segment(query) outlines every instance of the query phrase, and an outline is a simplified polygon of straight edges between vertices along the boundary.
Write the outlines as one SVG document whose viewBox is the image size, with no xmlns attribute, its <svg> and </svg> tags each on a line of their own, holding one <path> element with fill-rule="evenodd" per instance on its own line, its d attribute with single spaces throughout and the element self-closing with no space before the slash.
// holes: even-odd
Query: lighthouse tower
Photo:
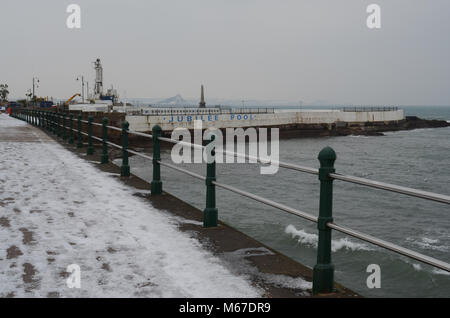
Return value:
<svg viewBox="0 0 450 318">
<path fill-rule="evenodd" d="M 103 93 L 103 69 L 99 58 L 94 63 L 94 68 L 96 72 L 95 84 L 94 91 L 95 98 L 98 98 L 98 100 Z"/>
<path fill-rule="evenodd" d="M 204 97 L 204 88 L 202 84 L 201 86 L 201 99 L 199 104 L 199 108 L 205 108 L 206 106 L 206 105 Z"/>
</svg>

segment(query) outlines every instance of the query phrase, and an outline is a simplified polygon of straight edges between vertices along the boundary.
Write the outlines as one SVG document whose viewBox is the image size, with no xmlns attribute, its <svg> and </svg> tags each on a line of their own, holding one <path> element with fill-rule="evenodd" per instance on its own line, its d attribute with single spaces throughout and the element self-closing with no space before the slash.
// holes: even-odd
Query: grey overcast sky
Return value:
<svg viewBox="0 0 450 318">
<path fill-rule="evenodd" d="M 23 97 L 30 87 L 33 75 L 38 76 L 41 82 L 37 95 L 67 98 L 81 89 L 75 80 L 78 75 L 84 75 L 93 87 L 94 72 L 91 62 L 100 57 L 103 61 L 105 86 L 115 85 L 122 96 L 163 98 L 179 94 L 186 98 L 197 98 L 201 82 L 206 86 L 207 98 L 272 100 L 310 103 L 316 101 L 327 103 L 349 104 L 450 105 L 450 0 L 344 0 L 122 0 L 26 0 L 2 0 L 0 4 L 0 24 L 2 39 L 0 47 L 0 83 L 9 83 L 12 97 Z M 373 2 L 381 6 L 382 29 L 371 30 L 366 27 L 366 7 Z M 81 6 L 82 27 L 78 30 L 68 29 L 66 7 L 73 2 Z"/>
</svg>

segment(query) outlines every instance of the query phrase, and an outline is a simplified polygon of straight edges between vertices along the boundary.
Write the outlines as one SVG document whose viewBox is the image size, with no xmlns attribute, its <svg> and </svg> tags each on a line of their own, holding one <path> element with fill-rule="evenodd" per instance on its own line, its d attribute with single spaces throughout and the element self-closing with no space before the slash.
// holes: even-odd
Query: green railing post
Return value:
<svg viewBox="0 0 450 318">
<path fill-rule="evenodd" d="M 48 129 L 48 113 L 45 111 L 44 110 L 42 117 L 42 128 L 47 129 Z"/>
<path fill-rule="evenodd" d="M 77 148 L 82 148 L 83 146 L 82 135 L 81 130 L 82 132 L 82 118 L 81 114 L 79 114 L 77 120 L 77 136 L 78 134 L 77 143 Z"/>
<path fill-rule="evenodd" d="M 102 121 L 102 151 L 101 164 L 105 164 L 109 162 L 108 151 L 107 143 L 108 131 L 108 118 L 104 117 Z"/>
<path fill-rule="evenodd" d="M 212 227 L 217 227 L 218 223 L 218 210 L 216 206 L 216 196 L 215 185 L 211 182 L 216 181 L 216 172 L 215 149 L 215 135 L 211 133 L 206 137 L 208 141 L 205 150 L 207 154 L 207 163 L 206 188 L 206 207 L 203 214 L 203 227 L 207 228 Z"/>
<path fill-rule="evenodd" d="M 331 230 L 326 223 L 333 222 L 332 213 L 333 187 L 333 179 L 328 175 L 335 172 L 334 165 L 336 158 L 336 152 L 330 147 L 326 147 L 321 150 L 318 156 L 318 160 L 320 161 L 319 176 L 320 184 L 320 199 L 319 208 L 318 227 L 319 233 L 318 240 L 317 263 L 314 267 L 313 274 L 313 295 L 319 294 L 332 293 L 334 290 L 334 266 L 331 259 L 331 245 L 332 235 Z"/>
<path fill-rule="evenodd" d="M 63 127 L 63 134 L 62 136 L 63 140 L 66 140 L 67 138 L 66 121 L 66 114 L 64 111 L 62 115 L 63 125 L 62 123 Z"/>
<path fill-rule="evenodd" d="M 159 160 L 161 162 L 160 153 L 160 139 L 158 138 L 162 136 L 162 130 L 159 125 L 155 125 L 152 129 L 153 141 L 153 175 L 151 185 L 151 195 L 158 195 L 162 194 L 162 185 Z"/>
<path fill-rule="evenodd" d="M 92 132 L 93 128 L 92 121 L 93 123 L 93 118 L 94 117 L 90 116 L 88 118 L 88 142 L 87 155 L 92 155 L 94 154 L 94 150 L 92 140 Z"/>
<path fill-rule="evenodd" d="M 73 144 L 74 143 L 73 128 L 73 114 L 70 114 L 69 117 L 70 123 L 69 140 L 69 144 Z"/>
<path fill-rule="evenodd" d="M 129 123 L 125 120 L 122 124 L 122 157 L 121 176 L 124 177 L 129 177 L 130 175 L 130 168 L 128 158 L 128 133 Z"/>
<path fill-rule="evenodd" d="M 57 136 L 60 137 L 61 137 L 61 115 L 59 112 L 56 114 L 57 118 Z"/>
<path fill-rule="evenodd" d="M 50 112 L 51 127 L 51 131 L 52 131 L 55 136 L 57 132 L 56 129 L 57 129 L 56 122 L 56 114 L 57 113 L 53 112 L 51 114 Z"/>
</svg>

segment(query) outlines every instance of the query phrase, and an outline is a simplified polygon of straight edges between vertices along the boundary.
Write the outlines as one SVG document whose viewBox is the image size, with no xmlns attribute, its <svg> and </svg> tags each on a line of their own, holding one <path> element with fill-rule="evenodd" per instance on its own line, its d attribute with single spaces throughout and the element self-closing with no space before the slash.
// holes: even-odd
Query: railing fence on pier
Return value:
<svg viewBox="0 0 450 318">
<path fill-rule="evenodd" d="M 108 119 L 104 118 L 102 123 L 93 123 L 93 117 L 89 116 L 88 120 L 82 120 L 81 114 L 77 116 L 77 129 L 74 128 L 74 116 L 63 112 L 23 109 L 12 109 L 12 116 L 44 129 L 74 145 L 74 132 L 77 137 L 76 148 L 83 148 L 83 136 L 87 137 L 87 155 L 94 154 L 93 140 L 101 141 L 102 145 L 101 164 L 109 163 L 108 146 L 122 150 L 121 177 L 130 177 L 130 168 L 128 158 L 129 153 L 152 161 L 153 169 L 153 175 L 151 185 L 151 195 L 161 195 L 163 191 L 163 184 L 161 178 L 161 165 L 206 182 L 206 196 L 203 223 L 205 228 L 218 226 L 218 210 L 216 206 L 216 187 L 230 191 L 310 221 L 316 223 L 318 228 L 318 239 L 317 262 L 313 270 L 313 294 L 325 294 L 334 292 L 334 266 L 331 260 L 331 231 L 335 230 L 443 270 L 450 273 L 450 264 L 369 235 L 360 232 L 335 223 L 332 214 L 333 188 L 334 180 L 342 181 L 446 204 L 450 204 L 450 196 L 415 189 L 342 174 L 336 173 L 334 166 L 336 155 L 333 149 L 329 147 L 322 149 L 317 157 L 321 165 L 319 169 L 278 161 L 271 161 L 261 157 L 256 158 L 245 154 L 215 149 L 214 135 L 209 135 L 206 146 L 185 142 L 163 137 L 161 128 L 157 125 L 153 127 L 152 134 L 148 134 L 129 130 L 129 123 L 124 121 L 121 128 L 108 125 Z M 317 175 L 320 182 L 319 216 L 317 217 L 308 213 L 262 197 L 217 181 L 215 159 L 208 160 L 205 177 L 170 163 L 162 162 L 160 154 L 160 141 L 196 148 L 210 147 L 213 151 L 207 153 L 221 152 L 228 155 L 253 159 L 262 164 L 277 164 L 279 167 L 305 173 Z M 132 134 L 153 139 L 153 156 L 149 156 L 139 152 L 129 149 L 128 134 Z M 121 131 L 122 145 L 118 145 L 108 141 L 108 130 Z M 102 126 L 102 137 L 93 136 L 93 125 Z M 83 132 L 83 123 L 86 128 Z M 68 126 L 66 120 L 70 120 Z"/>
</svg>

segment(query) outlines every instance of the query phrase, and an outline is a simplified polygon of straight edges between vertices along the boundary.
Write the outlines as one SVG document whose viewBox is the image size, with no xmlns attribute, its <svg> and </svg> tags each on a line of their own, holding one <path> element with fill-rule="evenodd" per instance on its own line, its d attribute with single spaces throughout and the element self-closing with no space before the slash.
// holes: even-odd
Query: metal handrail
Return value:
<svg viewBox="0 0 450 318">
<path fill-rule="evenodd" d="M 216 182 L 217 181 L 212 181 L 213 184 L 217 186 L 230 191 L 247 197 L 265 204 L 295 215 L 316 223 L 318 222 L 318 218 L 314 216 L 300 210 L 292 208 L 282 204 L 276 202 L 251 193 L 247 192 L 225 184 Z"/>
<path fill-rule="evenodd" d="M 182 168 L 177 167 L 177 166 L 160 161 L 157 161 L 159 164 L 173 169 L 191 176 L 204 181 L 206 180 L 206 177 L 203 176 L 190 171 Z"/>
<path fill-rule="evenodd" d="M 153 136 L 149 134 L 144 133 L 131 130 L 128 130 L 128 133 L 138 135 L 144 137 L 153 138 Z M 122 131 L 122 128 L 121 128 L 114 126 L 107 125 L 106 127 L 109 129 L 115 130 L 118 131 Z M 92 122 L 92 124 L 98 126 L 102 127 L 103 125 L 103 124 Z M 83 123 L 89 124 L 89 121 L 83 120 L 79 120 Z"/>
<path fill-rule="evenodd" d="M 450 196 L 415 189 L 386 183 L 363 178 L 345 175 L 340 174 L 336 173 L 332 173 L 328 175 L 334 179 L 366 186 L 383 190 L 399 193 L 424 199 L 438 202 L 448 204 L 450 204 Z"/>
</svg>

